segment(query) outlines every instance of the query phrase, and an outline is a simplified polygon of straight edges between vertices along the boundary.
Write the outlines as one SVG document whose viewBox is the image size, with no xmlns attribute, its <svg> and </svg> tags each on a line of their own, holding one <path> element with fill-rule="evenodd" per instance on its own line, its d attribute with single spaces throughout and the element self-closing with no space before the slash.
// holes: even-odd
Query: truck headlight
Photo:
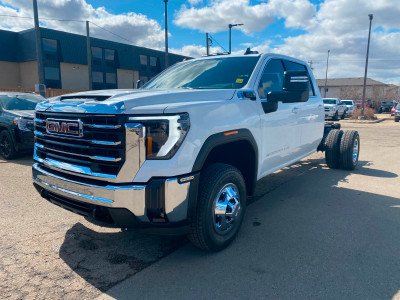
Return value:
<svg viewBox="0 0 400 300">
<path fill-rule="evenodd" d="M 34 123 L 33 119 L 19 118 L 15 118 L 14 120 L 14 124 L 20 129 L 18 130 L 25 131 L 33 131 L 34 129 Z"/>
<path fill-rule="evenodd" d="M 178 150 L 189 130 L 190 126 L 190 122 L 188 113 L 181 113 L 183 114 L 171 115 L 149 116 L 129 116 L 127 121 L 141 123 L 145 128 L 146 159 L 170 159 Z"/>
</svg>

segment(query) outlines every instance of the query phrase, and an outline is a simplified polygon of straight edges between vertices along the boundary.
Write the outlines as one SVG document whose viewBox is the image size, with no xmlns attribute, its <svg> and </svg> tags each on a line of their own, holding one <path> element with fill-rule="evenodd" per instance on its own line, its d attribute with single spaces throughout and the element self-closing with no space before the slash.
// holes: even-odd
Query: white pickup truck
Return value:
<svg viewBox="0 0 400 300">
<path fill-rule="evenodd" d="M 344 119 L 346 116 L 347 112 L 347 108 L 346 104 L 341 101 L 341 99 L 337 98 L 323 98 L 324 107 L 325 113 L 325 117 L 328 118 L 332 118 L 332 120 L 337 121 L 339 118 Z"/>
<path fill-rule="evenodd" d="M 123 228 L 150 228 L 159 232 L 174 229 L 187 233 L 191 241 L 199 248 L 210 251 L 217 251 L 227 246 L 238 234 L 246 209 L 246 200 L 253 192 L 258 180 L 319 150 L 325 152 L 327 165 L 332 168 L 354 169 L 358 162 L 359 150 L 359 134 L 355 131 L 341 131 L 339 125 L 324 123 L 324 106 L 315 80 L 309 67 L 305 62 L 289 57 L 272 54 L 214 56 L 181 62 L 167 69 L 138 90 L 109 90 L 85 92 L 61 96 L 41 103 L 36 107 L 33 182 L 39 193 L 50 202 L 90 219 Z"/>
</svg>

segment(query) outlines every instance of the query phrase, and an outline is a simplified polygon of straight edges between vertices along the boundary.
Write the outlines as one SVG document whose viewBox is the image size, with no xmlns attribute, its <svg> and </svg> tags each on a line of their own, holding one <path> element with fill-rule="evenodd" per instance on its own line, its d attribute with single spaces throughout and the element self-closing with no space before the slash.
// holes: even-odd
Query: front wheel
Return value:
<svg viewBox="0 0 400 300">
<path fill-rule="evenodd" d="M 344 111 L 342 115 L 341 119 L 345 119 L 346 115 L 346 111 Z"/>
<path fill-rule="evenodd" d="M 338 121 L 339 118 L 337 110 L 333 118 L 333 121 Z"/>
<path fill-rule="evenodd" d="M 15 158 L 17 153 L 15 149 L 14 144 L 12 138 L 10 134 L 7 130 L 3 130 L 0 134 L 0 155 L 7 160 L 9 160 Z"/>
<path fill-rule="evenodd" d="M 241 172 L 235 167 L 225 164 L 218 163 L 210 165 L 206 168 L 203 174 L 201 174 L 197 208 L 196 214 L 193 219 L 191 224 L 189 238 L 192 243 L 197 247 L 206 251 L 218 251 L 224 249 L 233 241 L 240 229 L 246 208 L 246 186 Z"/>
</svg>

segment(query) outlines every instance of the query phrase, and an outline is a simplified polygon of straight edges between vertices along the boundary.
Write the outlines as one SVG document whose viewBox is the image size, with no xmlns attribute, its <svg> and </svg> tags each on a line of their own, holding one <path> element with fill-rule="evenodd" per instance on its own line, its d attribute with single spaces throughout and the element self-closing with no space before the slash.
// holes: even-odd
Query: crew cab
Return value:
<svg viewBox="0 0 400 300">
<path fill-rule="evenodd" d="M 37 104 L 46 99 L 38 95 L 32 93 L 0 92 L 0 154 L 3 158 L 8 160 L 16 157 L 18 153 L 33 152 L 34 140 L 33 130 L 34 126 L 34 110 Z"/>
<path fill-rule="evenodd" d="M 82 216 L 122 228 L 136 228 L 164 233 L 173 229 L 187 234 L 192 242 L 199 248 L 210 251 L 218 251 L 227 246 L 237 235 L 245 214 L 247 196 L 252 195 L 258 180 L 319 150 L 325 152 L 327 165 L 332 168 L 355 169 L 359 154 L 359 137 L 356 131 L 341 131 L 338 124 L 324 123 L 324 106 L 314 76 L 306 63 L 294 58 L 273 54 L 251 54 L 247 55 L 211 56 L 182 62 L 168 68 L 138 90 L 112 90 L 77 93 L 58 97 L 41 103 L 37 106 L 35 122 L 35 146 L 33 172 L 34 186 L 45 199 Z"/>
<path fill-rule="evenodd" d="M 349 116 L 353 115 L 354 111 L 355 113 L 355 108 L 356 110 L 355 104 L 353 100 L 342 100 L 342 103 L 346 105 L 347 110 L 346 111 L 346 115 Z"/>
<path fill-rule="evenodd" d="M 400 101 L 398 105 L 397 103 L 397 105 L 394 112 L 394 120 L 395 122 L 399 122 L 400 120 Z"/>
<path fill-rule="evenodd" d="M 336 122 L 339 118 L 344 119 L 346 115 L 347 111 L 347 106 L 338 98 L 324 98 L 323 100 L 325 113 L 325 117 L 328 118 L 332 118 Z"/>
</svg>

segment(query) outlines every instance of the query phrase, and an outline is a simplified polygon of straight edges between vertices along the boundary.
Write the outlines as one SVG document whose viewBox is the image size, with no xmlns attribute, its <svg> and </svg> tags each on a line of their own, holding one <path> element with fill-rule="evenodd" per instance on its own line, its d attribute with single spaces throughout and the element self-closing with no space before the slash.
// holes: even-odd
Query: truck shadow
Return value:
<svg viewBox="0 0 400 300">
<path fill-rule="evenodd" d="M 32 153 L 29 153 L 25 154 L 19 154 L 18 157 L 12 160 L 6 160 L 0 156 L 0 165 L 3 164 L 17 164 L 27 166 L 32 166 L 33 164 L 33 155 Z"/>
<path fill-rule="evenodd" d="M 97 232 L 95 226 L 89 223 L 83 224 L 77 223 L 66 232 L 65 239 L 60 249 L 60 258 L 75 272 L 89 283 L 101 291 L 104 292 L 116 284 L 144 269 L 155 262 L 173 252 L 187 243 L 187 237 L 147 235 L 132 231 L 115 232 L 115 228 L 107 232 Z M 272 198 L 264 197 L 286 182 L 294 180 L 307 171 L 307 176 L 317 172 L 323 177 L 328 174 L 324 179 L 324 185 L 330 187 L 329 194 L 335 194 L 340 189 L 334 186 L 340 182 L 345 181 L 350 172 L 341 170 L 329 170 L 323 163 L 323 158 L 311 158 L 292 165 L 270 175 L 258 182 L 255 195 L 248 200 L 251 205 L 249 209 L 262 203 L 267 203 L 268 214 L 273 214 L 273 210 L 280 206 L 280 202 Z M 363 161 L 357 169 L 352 172 L 365 176 L 390 178 L 397 177 L 397 174 L 371 168 L 371 163 Z M 400 204 L 400 200 L 379 195 L 367 196 L 375 201 L 386 201 L 392 205 Z M 270 224 L 269 232 L 274 237 L 273 228 L 278 228 L 278 224 Z M 200 257 L 206 255 L 191 248 L 195 256 Z M 358 204 L 369 212 L 368 202 Z M 315 229 L 312 224 L 306 224 L 311 232 Z M 264 222 L 260 219 L 254 220 L 255 224 Z M 320 200 L 311 198 L 310 201 L 316 202 Z M 300 206 L 299 216 L 303 213 Z M 294 198 L 298 192 L 293 191 Z M 399 249 L 400 247 L 400 235 L 399 237 Z M 190 264 L 186 267 L 191 269 Z"/>
</svg>

